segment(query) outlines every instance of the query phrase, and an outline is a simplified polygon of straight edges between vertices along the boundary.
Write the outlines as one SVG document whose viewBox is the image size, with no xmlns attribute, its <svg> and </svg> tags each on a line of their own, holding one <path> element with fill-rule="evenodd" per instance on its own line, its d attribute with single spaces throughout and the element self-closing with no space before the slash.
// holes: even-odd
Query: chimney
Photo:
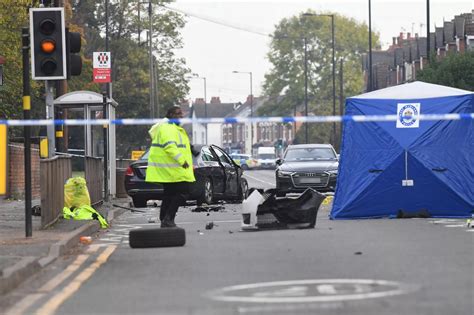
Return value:
<svg viewBox="0 0 474 315">
<path fill-rule="evenodd" d="M 248 95 L 246 101 L 246 103 L 250 104 L 252 100 L 252 95 Z M 255 102 L 255 98 L 253 98 L 253 102 Z"/>
<path fill-rule="evenodd" d="M 396 37 L 392 37 L 392 45 L 395 46 L 396 44 L 397 37 L 396 39 Z"/>
<path fill-rule="evenodd" d="M 400 32 L 398 39 L 398 46 L 401 47 L 402 47 L 403 42 L 404 38 L 404 33 L 402 32 Z"/>
<path fill-rule="evenodd" d="M 200 104 L 198 105 L 204 105 L 205 103 L 203 98 L 196 98 L 194 104 L 196 105 Z"/>
<path fill-rule="evenodd" d="M 219 104 L 221 103 L 220 98 L 221 97 L 217 97 L 213 96 L 211 99 L 210 103 L 213 104 Z"/>
</svg>

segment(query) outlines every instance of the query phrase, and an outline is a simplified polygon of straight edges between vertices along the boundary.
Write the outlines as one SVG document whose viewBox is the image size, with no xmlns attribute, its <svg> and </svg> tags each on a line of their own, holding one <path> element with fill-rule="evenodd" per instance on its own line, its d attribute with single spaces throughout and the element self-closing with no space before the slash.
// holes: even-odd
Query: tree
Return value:
<svg viewBox="0 0 474 315">
<path fill-rule="evenodd" d="M 426 68 L 417 73 L 417 80 L 437 84 L 448 86 L 471 91 L 474 91 L 474 51 L 469 51 L 461 54 L 453 53 L 448 54 L 448 56 L 438 61 L 435 57 L 431 58 L 430 62 Z"/>
<path fill-rule="evenodd" d="M 299 15 L 284 19 L 277 25 L 272 37 L 268 59 L 273 65 L 271 71 L 265 75 L 264 94 L 270 99 L 259 111 L 259 115 L 279 115 L 292 116 L 295 110 L 304 114 L 304 105 L 305 82 L 304 69 L 305 65 L 304 46 L 306 40 L 307 52 L 308 98 L 308 113 L 316 115 L 332 115 L 332 59 L 331 18 L 325 15 L 334 13 L 308 11 L 310 16 Z M 363 91 L 363 76 L 360 62 L 362 54 L 367 52 L 368 46 L 368 28 L 366 24 L 361 24 L 350 18 L 334 14 L 336 61 L 343 59 L 344 63 L 344 95 L 354 95 Z M 329 124 L 309 124 L 310 141 L 314 142 L 329 142 L 331 129 Z M 303 142 L 301 131 L 297 136 L 297 141 Z M 378 41 L 378 35 L 373 33 L 375 46 Z M 338 99 L 339 88 L 336 88 L 336 103 Z"/>
<path fill-rule="evenodd" d="M 108 9 L 109 21 L 109 48 L 112 58 L 113 98 L 118 102 L 117 113 L 117 118 L 150 118 L 149 99 L 149 47 L 144 35 L 149 28 L 148 11 L 148 4 L 142 1 L 110 0 Z M 178 31 L 184 26 L 184 21 L 182 16 L 165 8 L 163 4 L 170 1 L 154 0 L 152 17 L 153 39 L 153 52 L 157 78 L 156 86 L 158 91 L 157 96 L 159 107 L 158 111 L 162 116 L 168 106 L 180 103 L 185 97 L 189 90 L 185 76 L 191 72 L 186 66 L 184 60 L 177 58 L 173 51 L 182 47 L 182 40 Z M 85 49 L 86 56 L 90 57 L 94 51 L 105 51 L 105 12 L 104 1 L 99 3 L 94 0 L 78 0 L 73 3 L 74 22 L 85 26 L 85 38 L 87 42 Z M 130 150 L 149 144 L 147 130 L 150 126 L 135 126 L 131 127 L 119 126 L 117 130 L 118 144 L 117 148 L 118 156 L 129 156 Z"/>
<path fill-rule="evenodd" d="M 0 95 L 0 118 L 14 119 L 18 119 L 22 117 L 23 110 L 22 105 L 23 86 L 22 73 L 23 68 L 22 61 L 22 27 L 28 27 L 28 8 L 32 1 L 22 0 L 0 0 L 0 43 L 2 43 L 0 54 L 5 57 L 4 72 L 4 83 Z M 39 107 L 39 97 L 41 90 L 40 82 L 31 81 L 31 114 L 32 118 L 41 118 L 44 111 L 44 106 Z"/>
</svg>

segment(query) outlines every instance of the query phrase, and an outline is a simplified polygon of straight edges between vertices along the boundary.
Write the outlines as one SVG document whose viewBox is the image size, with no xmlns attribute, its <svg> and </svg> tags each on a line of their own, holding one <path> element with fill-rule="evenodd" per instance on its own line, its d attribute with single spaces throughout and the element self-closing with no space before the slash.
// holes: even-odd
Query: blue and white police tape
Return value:
<svg viewBox="0 0 474 315">
<path fill-rule="evenodd" d="M 474 113 L 451 113 L 449 114 L 422 114 L 415 116 L 381 115 L 360 115 L 328 116 L 307 116 L 287 117 L 244 117 L 212 118 L 194 118 L 172 119 L 168 121 L 184 124 L 190 124 L 194 123 L 207 124 L 217 123 L 222 124 L 247 123 L 269 122 L 276 123 L 311 123 L 346 122 L 350 121 L 359 122 L 385 122 L 396 121 L 401 118 L 404 119 L 417 119 L 421 121 L 460 120 L 474 120 Z M 91 120 L 71 119 L 61 120 L 63 119 L 51 120 L 46 119 L 34 120 L 0 120 L 0 125 L 15 126 L 36 126 L 59 125 L 81 126 L 88 125 L 152 125 L 164 121 L 163 117 L 154 119 L 148 118 L 141 119 L 137 118 L 129 119 L 97 119 Z"/>
</svg>

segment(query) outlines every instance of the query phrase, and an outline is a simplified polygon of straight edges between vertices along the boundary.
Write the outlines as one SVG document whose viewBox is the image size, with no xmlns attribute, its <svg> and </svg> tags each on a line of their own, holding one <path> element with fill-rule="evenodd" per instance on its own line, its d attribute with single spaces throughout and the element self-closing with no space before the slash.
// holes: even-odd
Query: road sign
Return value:
<svg viewBox="0 0 474 315">
<path fill-rule="evenodd" d="M 131 160 L 137 160 L 143 155 L 145 151 L 132 151 L 131 156 Z"/>
<path fill-rule="evenodd" d="M 110 52 L 93 52 L 93 82 L 98 83 L 111 83 L 111 59 Z"/>
</svg>

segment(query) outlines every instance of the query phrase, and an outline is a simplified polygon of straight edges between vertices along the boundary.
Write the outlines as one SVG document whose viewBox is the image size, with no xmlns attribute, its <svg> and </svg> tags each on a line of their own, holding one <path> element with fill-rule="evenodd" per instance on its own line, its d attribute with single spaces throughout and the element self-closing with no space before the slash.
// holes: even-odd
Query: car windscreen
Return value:
<svg viewBox="0 0 474 315">
<path fill-rule="evenodd" d="M 138 159 L 141 160 L 148 160 L 149 152 L 149 150 L 148 150 Z"/>
<path fill-rule="evenodd" d="M 276 159 L 276 158 L 275 154 L 258 154 L 258 158 L 261 159 Z"/>
<path fill-rule="evenodd" d="M 323 160 L 335 160 L 336 158 L 333 150 L 329 148 L 296 148 L 294 149 L 289 149 L 286 153 L 284 160 L 289 161 L 302 161 Z"/>
</svg>

